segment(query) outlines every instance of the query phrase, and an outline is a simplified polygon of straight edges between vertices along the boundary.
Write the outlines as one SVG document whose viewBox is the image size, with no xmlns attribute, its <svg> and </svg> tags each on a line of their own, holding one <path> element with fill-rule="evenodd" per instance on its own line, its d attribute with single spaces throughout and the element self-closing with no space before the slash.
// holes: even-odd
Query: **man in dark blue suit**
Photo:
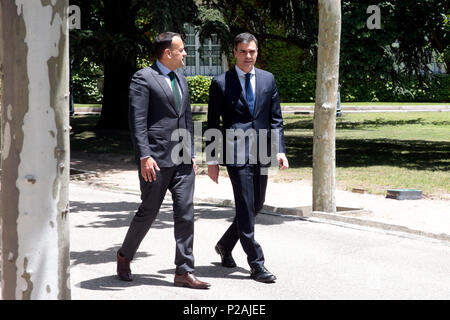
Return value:
<svg viewBox="0 0 450 320">
<path fill-rule="evenodd" d="M 213 150 L 211 157 L 207 154 L 208 168 L 208 175 L 214 182 L 218 183 L 219 171 L 219 164 L 225 163 L 232 184 L 236 209 L 236 215 L 233 222 L 215 246 L 215 250 L 221 256 L 222 266 L 235 268 L 236 264 L 231 254 L 236 242 L 240 240 L 251 269 L 251 278 L 257 281 L 268 283 L 274 282 L 277 278 L 264 267 L 265 260 L 262 249 L 254 237 L 254 227 L 255 217 L 262 208 L 264 203 L 267 183 L 267 167 L 269 163 L 262 162 L 261 150 L 269 151 L 275 148 L 276 160 L 281 170 L 287 169 L 289 165 L 285 153 L 283 125 L 278 92 L 274 78 L 271 73 L 254 67 L 258 53 L 258 43 L 256 38 L 247 32 L 237 35 L 234 42 L 234 53 L 236 60 L 236 67 L 216 77 L 211 82 L 208 112 L 208 129 L 217 129 L 221 131 L 223 138 L 222 153 L 220 159 L 218 150 Z M 278 142 L 274 145 L 270 145 L 273 138 Z M 209 145 L 218 141 L 210 141 Z M 267 138 L 263 137 L 268 133 Z"/>
</svg>

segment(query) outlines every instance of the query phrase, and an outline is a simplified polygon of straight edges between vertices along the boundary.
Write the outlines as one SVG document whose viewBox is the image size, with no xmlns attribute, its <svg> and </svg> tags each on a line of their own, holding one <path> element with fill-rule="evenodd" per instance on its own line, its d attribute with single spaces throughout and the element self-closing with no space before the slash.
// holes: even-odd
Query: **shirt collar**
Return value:
<svg viewBox="0 0 450 320">
<path fill-rule="evenodd" d="M 243 71 L 236 65 L 235 68 L 239 77 L 245 77 L 246 73 Z M 253 75 L 255 75 L 255 68 L 254 65 L 249 73 Z"/>
<path fill-rule="evenodd" d="M 158 60 L 157 59 L 156 64 L 157 66 L 163 75 L 166 76 L 172 71 L 168 68 L 162 63 Z"/>
</svg>

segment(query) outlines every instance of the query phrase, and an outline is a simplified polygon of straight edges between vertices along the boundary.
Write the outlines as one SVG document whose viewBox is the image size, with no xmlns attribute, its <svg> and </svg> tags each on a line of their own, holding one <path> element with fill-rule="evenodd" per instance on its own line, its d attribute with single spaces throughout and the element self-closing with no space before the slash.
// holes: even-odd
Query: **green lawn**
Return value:
<svg viewBox="0 0 450 320">
<path fill-rule="evenodd" d="M 345 114 L 337 119 L 336 140 L 336 166 L 337 184 L 339 188 L 349 190 L 355 187 L 367 189 L 370 193 L 383 194 L 390 188 L 412 188 L 422 190 L 426 197 L 439 198 L 450 198 L 450 112 L 410 112 L 406 113 L 359 113 Z M 284 172 L 277 171 L 272 178 L 276 180 L 289 181 L 303 179 L 312 180 L 312 150 L 313 132 L 312 115 L 300 115 L 286 114 L 284 118 L 287 153 L 291 168 Z M 131 146 L 128 132 L 104 132 L 93 130 L 98 116 L 78 116 L 71 119 L 71 143 L 73 152 L 92 152 L 132 154 Z M 194 121 L 206 122 L 206 115 L 194 115 Z"/>
<path fill-rule="evenodd" d="M 434 197 L 447 197 L 450 193 L 450 112 L 416 112 L 414 113 L 359 113 L 347 114 L 337 119 L 336 130 L 336 169 L 337 183 L 340 188 L 349 190 L 355 187 L 367 189 L 370 193 L 383 194 L 390 188 L 413 188 L 422 190 L 425 196 Z M 285 115 L 284 119 L 287 150 L 292 169 L 278 174 L 279 178 L 289 180 L 297 178 L 312 180 L 312 147 L 313 133 L 312 116 Z"/>
<path fill-rule="evenodd" d="M 449 103 L 425 102 L 369 102 L 344 102 L 340 104 L 343 106 L 372 106 L 383 105 L 383 106 L 387 105 L 396 106 L 400 105 L 404 106 L 409 105 L 413 106 L 416 105 L 448 105 Z M 292 103 L 281 103 L 281 106 L 314 106 L 314 102 L 294 102 Z M 101 107 L 101 104 L 75 104 L 75 107 Z M 192 106 L 207 106 L 207 104 L 203 104 L 192 104 Z"/>
</svg>

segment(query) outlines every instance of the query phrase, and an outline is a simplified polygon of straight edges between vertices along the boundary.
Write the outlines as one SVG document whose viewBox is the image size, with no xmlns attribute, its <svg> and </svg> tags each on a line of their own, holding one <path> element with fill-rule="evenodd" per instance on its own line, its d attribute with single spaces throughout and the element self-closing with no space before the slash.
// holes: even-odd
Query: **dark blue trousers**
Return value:
<svg viewBox="0 0 450 320">
<path fill-rule="evenodd" d="M 261 169 L 260 165 L 245 165 L 241 167 L 233 166 L 227 166 L 228 173 L 232 184 L 235 202 L 236 215 L 232 223 L 219 241 L 226 252 L 231 252 L 239 239 L 247 258 L 248 264 L 252 267 L 257 265 L 264 266 L 264 257 L 262 248 L 255 239 L 254 234 L 255 217 L 262 208 L 264 203 L 268 177 L 267 175 L 261 175 Z"/>
</svg>

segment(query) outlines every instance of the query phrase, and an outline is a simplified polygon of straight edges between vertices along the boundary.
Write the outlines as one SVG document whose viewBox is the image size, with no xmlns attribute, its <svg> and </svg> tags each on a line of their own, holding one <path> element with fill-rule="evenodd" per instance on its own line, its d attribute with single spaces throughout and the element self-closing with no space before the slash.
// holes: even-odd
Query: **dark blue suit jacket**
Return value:
<svg viewBox="0 0 450 320">
<path fill-rule="evenodd" d="M 267 151 L 266 155 L 270 156 L 271 145 L 270 133 L 272 129 L 277 130 L 278 145 L 276 149 L 276 153 L 285 153 L 283 123 L 278 92 L 274 77 L 270 72 L 255 68 L 255 100 L 254 113 L 251 114 L 235 68 L 213 78 L 210 88 L 208 111 L 208 129 L 217 129 L 221 131 L 223 136 L 222 150 L 222 155 L 213 152 L 211 157 L 206 153 L 207 161 L 214 160 L 218 160 L 219 164 L 223 164 L 233 166 L 241 166 L 250 163 L 257 163 L 265 165 L 270 165 L 261 162 L 259 155 L 263 146 Z M 246 134 L 254 129 L 258 137 L 253 145 L 253 152 L 250 151 L 252 147 L 248 144 L 249 139 L 245 140 L 246 145 L 245 154 L 238 148 L 239 140 L 229 136 L 228 142 L 227 139 L 227 132 L 235 132 L 235 135 L 240 135 L 238 131 L 240 129 Z M 263 129 L 267 130 L 267 140 L 259 139 L 259 135 L 264 132 Z M 230 147 L 235 150 L 231 153 L 232 157 L 227 157 Z M 207 146 L 214 142 L 214 140 L 207 142 Z M 264 147 L 261 143 L 265 143 Z"/>
</svg>

